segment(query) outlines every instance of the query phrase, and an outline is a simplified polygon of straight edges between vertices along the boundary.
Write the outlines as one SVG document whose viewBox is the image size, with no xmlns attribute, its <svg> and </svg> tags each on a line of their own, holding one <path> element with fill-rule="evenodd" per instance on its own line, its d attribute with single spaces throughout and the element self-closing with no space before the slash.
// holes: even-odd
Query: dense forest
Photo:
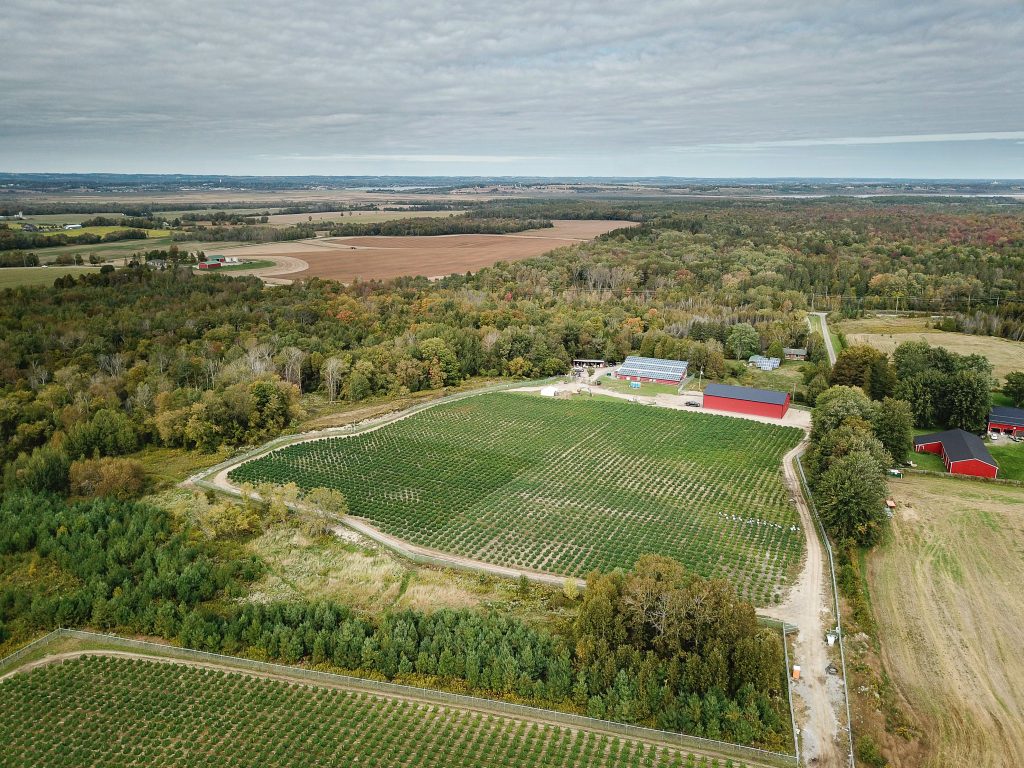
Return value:
<svg viewBox="0 0 1024 768">
<path fill-rule="evenodd" d="M 917 286 L 910 298 L 946 307 L 944 322 L 962 330 L 1018 336 L 1024 327 L 1024 224 L 1010 213 L 842 203 L 687 204 L 669 213 L 643 202 L 648 223 L 534 259 L 431 282 L 421 277 L 343 285 L 316 280 L 266 291 L 256 279 L 193 275 L 187 267 L 155 271 L 145 267 L 59 279 L 58 287 L 9 290 L 0 306 L 0 461 L 26 466 L 43 445 L 60 454 L 69 431 L 108 408 L 123 411 L 138 444 L 208 448 L 256 442 L 296 423 L 304 392 L 350 401 L 452 385 L 472 376 L 540 376 L 565 372 L 574 356 L 619 360 L 631 353 L 685 357 L 712 379 L 736 374 L 734 359 L 787 346 L 809 346 L 812 356 L 799 397 L 814 398 L 831 384 L 863 385 L 873 364 L 875 397 L 909 397 L 926 385 L 933 388 L 937 414 L 915 414 L 915 423 L 976 424 L 977 416 L 947 419 L 940 381 L 985 377 L 986 370 L 956 371 L 940 359 L 938 373 L 905 375 L 908 364 L 843 355 L 836 370 L 829 373 L 817 335 L 809 334 L 803 313 L 813 305 L 839 309 L 891 302 L 908 285 Z M 549 203 L 552 215 L 608 215 L 615 203 Z M 545 203 L 499 204 L 535 216 Z"/>
<path fill-rule="evenodd" d="M 512 217 L 507 218 L 479 217 L 449 215 L 445 217 L 420 217 L 397 219 L 380 222 L 370 222 L 346 221 L 335 224 L 330 231 L 330 236 L 429 236 L 459 234 L 505 234 L 540 228 L 549 228 L 554 226 L 549 219 Z"/>
</svg>

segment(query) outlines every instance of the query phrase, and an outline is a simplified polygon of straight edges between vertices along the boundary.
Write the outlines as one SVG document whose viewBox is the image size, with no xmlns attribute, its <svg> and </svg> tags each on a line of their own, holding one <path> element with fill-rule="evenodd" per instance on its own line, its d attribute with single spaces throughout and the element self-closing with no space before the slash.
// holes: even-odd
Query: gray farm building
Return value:
<svg viewBox="0 0 1024 768">
<path fill-rule="evenodd" d="M 615 373 L 615 377 L 619 379 L 640 382 L 653 382 L 667 384 L 679 384 L 687 375 L 688 362 L 684 361 L 661 359 L 636 356 L 628 356 Z"/>
</svg>

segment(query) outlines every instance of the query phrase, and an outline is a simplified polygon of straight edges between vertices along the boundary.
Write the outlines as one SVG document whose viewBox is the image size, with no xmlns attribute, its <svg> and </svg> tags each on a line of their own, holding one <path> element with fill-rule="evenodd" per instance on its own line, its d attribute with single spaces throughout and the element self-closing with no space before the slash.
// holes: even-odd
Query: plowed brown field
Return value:
<svg viewBox="0 0 1024 768">
<path fill-rule="evenodd" d="M 345 237 L 272 243 L 221 249 L 220 252 L 247 259 L 279 259 L 287 256 L 305 262 L 309 268 L 286 273 L 289 280 L 317 277 L 349 282 L 355 279 L 384 279 L 407 275 L 423 275 L 431 278 L 480 269 L 500 261 L 516 261 L 537 256 L 556 248 L 587 241 L 614 229 L 635 225 L 631 222 L 607 220 L 589 221 L 559 220 L 551 227 L 504 235 L 465 235 L 386 237 Z M 253 272 L 263 277 L 284 273 L 274 267 Z"/>
</svg>

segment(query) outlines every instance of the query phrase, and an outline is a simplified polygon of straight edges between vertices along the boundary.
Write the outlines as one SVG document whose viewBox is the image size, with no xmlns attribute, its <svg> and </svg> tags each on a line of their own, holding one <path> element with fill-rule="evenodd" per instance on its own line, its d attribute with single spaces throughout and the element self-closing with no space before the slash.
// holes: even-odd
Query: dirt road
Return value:
<svg viewBox="0 0 1024 768">
<path fill-rule="evenodd" d="M 799 578 L 782 604 L 760 610 L 761 614 L 798 627 L 798 632 L 790 662 L 801 666 L 801 679 L 791 684 L 800 735 L 801 754 L 804 764 L 838 768 L 846 763 L 843 753 L 837 742 L 841 729 L 835 697 L 829 689 L 829 680 L 825 670 L 830 661 L 824 638 L 826 629 L 834 625 L 831 594 L 827 588 L 825 557 L 808 504 L 804 496 L 795 464 L 796 459 L 809 444 L 806 439 L 783 458 L 783 470 L 785 481 L 799 512 L 805 536 L 806 559 Z"/>
<path fill-rule="evenodd" d="M 282 276 L 303 272 L 309 268 L 309 264 L 302 259 L 292 256 L 280 254 L 267 257 L 275 262 L 274 266 L 245 270 L 231 270 L 229 274 L 233 276 L 246 276 L 251 275 L 260 277 L 265 283 L 273 285 L 290 285 L 294 280 Z"/>
<path fill-rule="evenodd" d="M 833 344 L 831 336 L 828 330 L 826 318 L 828 313 L 822 312 L 813 312 L 809 315 L 818 317 L 830 364 L 834 365 L 836 361 L 837 357 Z"/>
</svg>

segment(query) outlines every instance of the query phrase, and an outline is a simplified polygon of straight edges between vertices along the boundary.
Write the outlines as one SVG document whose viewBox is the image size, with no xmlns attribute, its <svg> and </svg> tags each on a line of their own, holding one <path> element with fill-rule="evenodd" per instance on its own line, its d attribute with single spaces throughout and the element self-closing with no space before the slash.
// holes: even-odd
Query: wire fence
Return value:
<svg viewBox="0 0 1024 768">
<path fill-rule="evenodd" d="M 846 712 L 847 731 L 849 750 L 848 756 L 850 768 L 855 768 L 854 747 L 852 732 L 852 720 L 849 699 L 847 670 L 845 661 L 844 634 L 841 625 L 841 614 L 839 602 L 839 595 L 835 571 L 833 552 L 828 536 L 818 514 L 805 474 L 800 456 L 796 456 L 796 463 L 800 476 L 804 494 L 818 530 L 822 542 L 826 550 L 833 589 L 834 607 L 840 654 L 843 683 L 843 690 Z"/>
<path fill-rule="evenodd" d="M 12 669 L 17 667 L 22 661 L 37 651 L 43 649 L 54 641 L 62 636 L 63 630 L 58 629 L 25 645 L 7 656 L 0 659 L 0 675 L 4 674 Z"/>
<path fill-rule="evenodd" d="M 134 651 L 143 655 L 248 671 L 264 675 L 303 681 L 315 684 L 363 691 L 507 717 L 537 721 L 671 746 L 731 760 L 751 761 L 756 765 L 780 768 L 795 768 L 800 764 L 796 756 L 677 733 L 496 700 L 308 669 L 79 630 L 58 629 L 26 646 L 0 661 L 0 671 L 61 639 L 73 638 L 95 646 L 83 648 L 84 652 L 109 650 Z"/>
</svg>

